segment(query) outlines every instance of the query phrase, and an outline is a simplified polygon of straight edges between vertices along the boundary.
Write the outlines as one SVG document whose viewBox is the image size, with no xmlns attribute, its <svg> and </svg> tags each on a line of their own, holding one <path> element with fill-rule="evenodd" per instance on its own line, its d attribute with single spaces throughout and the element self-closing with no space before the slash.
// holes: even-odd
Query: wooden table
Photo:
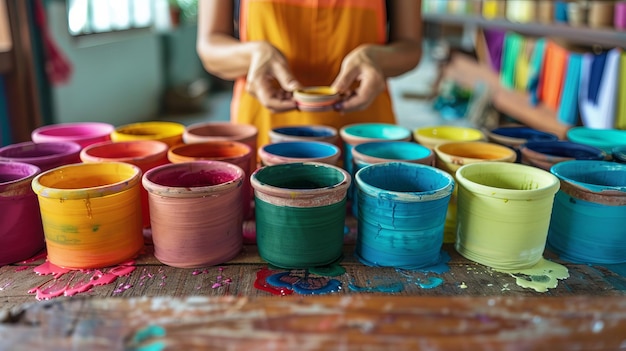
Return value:
<svg viewBox="0 0 626 351">
<path fill-rule="evenodd" d="M 340 281 L 340 289 L 330 294 L 275 296 L 253 286 L 258 272 L 268 268 L 253 244 L 245 245 L 239 256 L 224 265 L 197 269 L 183 269 L 166 266 L 155 259 L 151 245 L 134 261 L 135 271 L 113 282 L 70 297 L 61 296 L 47 301 L 37 301 L 30 289 L 54 280 L 53 276 L 35 274 L 32 269 L 43 263 L 45 259 L 0 267 L 0 335 L 1 345 L 14 345 L 8 349 L 64 348 L 79 341 L 87 349 L 140 349 L 143 344 L 156 347 L 142 350 L 179 349 L 206 349 L 198 345 L 213 346 L 218 349 L 282 349 L 377 348 L 482 349 L 491 344 L 495 349 L 570 349 L 575 345 L 587 349 L 617 349 L 626 347 L 626 279 L 611 267 L 563 262 L 547 250 L 544 256 L 568 266 L 570 276 L 544 294 L 519 287 L 511 276 L 470 261 L 459 255 L 451 244 L 444 244 L 443 250 L 451 256 L 448 272 L 439 274 L 365 266 L 354 257 L 354 243 L 347 239 L 341 264 L 346 273 L 332 278 Z M 440 277 L 444 283 L 433 288 L 424 288 L 419 285 L 430 277 Z M 85 275 L 91 272 L 74 272 Z"/>
</svg>

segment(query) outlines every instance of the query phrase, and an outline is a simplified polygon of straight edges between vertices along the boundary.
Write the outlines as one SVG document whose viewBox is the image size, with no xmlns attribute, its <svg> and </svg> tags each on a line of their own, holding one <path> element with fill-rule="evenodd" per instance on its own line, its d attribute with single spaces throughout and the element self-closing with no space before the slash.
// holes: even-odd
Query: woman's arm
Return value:
<svg viewBox="0 0 626 351">
<path fill-rule="evenodd" d="M 223 79 L 230 80 L 246 75 L 251 61 L 252 54 L 257 51 L 260 43 L 256 42 L 243 43 L 234 37 L 233 4 L 232 0 L 199 0 L 198 5 L 198 28 L 196 48 L 198 54 L 205 69 L 209 72 Z"/>
</svg>

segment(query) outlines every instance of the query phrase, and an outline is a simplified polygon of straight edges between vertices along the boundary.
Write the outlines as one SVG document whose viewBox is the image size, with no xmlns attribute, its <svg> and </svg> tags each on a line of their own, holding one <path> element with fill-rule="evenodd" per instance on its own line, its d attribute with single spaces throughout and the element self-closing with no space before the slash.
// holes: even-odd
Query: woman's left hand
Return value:
<svg viewBox="0 0 626 351">
<path fill-rule="evenodd" d="M 381 69 L 372 58 L 367 45 L 358 47 L 348 54 L 342 62 L 341 68 L 339 73 L 332 85 L 344 98 L 340 103 L 336 105 L 336 109 L 343 112 L 348 112 L 362 110 L 368 107 L 376 97 L 386 89 L 386 78 Z"/>
</svg>

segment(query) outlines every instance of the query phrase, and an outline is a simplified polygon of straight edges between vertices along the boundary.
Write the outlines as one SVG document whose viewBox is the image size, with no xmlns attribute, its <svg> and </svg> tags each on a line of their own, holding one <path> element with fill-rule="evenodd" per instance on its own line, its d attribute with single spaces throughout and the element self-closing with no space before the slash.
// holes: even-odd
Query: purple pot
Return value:
<svg viewBox="0 0 626 351">
<path fill-rule="evenodd" d="M 0 161 L 29 163 L 40 168 L 41 172 L 63 165 L 80 162 L 80 155 L 81 147 L 78 143 L 58 141 L 60 142 L 44 142 L 40 143 L 30 142 L 26 142 L 10 145 L 0 148 Z"/>
</svg>

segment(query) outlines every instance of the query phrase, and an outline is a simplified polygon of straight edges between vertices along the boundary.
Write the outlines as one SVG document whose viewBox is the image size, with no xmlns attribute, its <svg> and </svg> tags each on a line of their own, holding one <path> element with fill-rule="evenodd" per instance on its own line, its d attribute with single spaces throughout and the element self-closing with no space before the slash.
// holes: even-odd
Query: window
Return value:
<svg viewBox="0 0 626 351">
<path fill-rule="evenodd" d="M 152 0 L 68 0 L 68 26 L 70 34 L 74 36 L 130 30 L 130 29 L 149 28 L 155 24 L 155 2 Z"/>
</svg>

